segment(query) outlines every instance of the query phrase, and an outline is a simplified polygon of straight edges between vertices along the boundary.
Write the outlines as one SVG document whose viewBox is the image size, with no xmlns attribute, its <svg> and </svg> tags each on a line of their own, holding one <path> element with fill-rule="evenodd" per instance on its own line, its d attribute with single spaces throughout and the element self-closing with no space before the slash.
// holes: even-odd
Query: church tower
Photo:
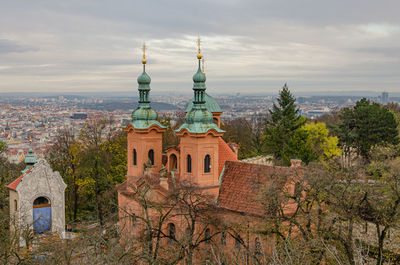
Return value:
<svg viewBox="0 0 400 265">
<path fill-rule="evenodd" d="M 193 84 L 194 95 L 193 104 L 190 110 L 188 110 L 185 119 L 185 123 L 175 132 L 180 138 L 180 177 L 181 181 L 186 179 L 196 183 L 202 187 L 211 189 L 209 193 L 215 194 L 218 190 L 219 174 L 218 170 L 219 156 L 218 150 L 219 138 L 223 135 L 224 130 L 220 129 L 217 124 L 213 122 L 213 114 L 207 108 L 205 99 L 206 95 L 205 91 L 206 89 L 206 77 L 201 68 L 201 61 L 202 57 L 200 49 L 200 39 L 198 39 L 198 52 L 197 56 L 198 62 L 198 69 L 193 77 L 194 85 Z"/>
<path fill-rule="evenodd" d="M 132 120 L 128 126 L 123 130 L 127 131 L 127 161 L 128 165 L 127 176 L 141 176 L 143 173 L 145 163 L 146 163 L 158 172 L 162 166 L 162 133 L 166 131 L 166 128 L 157 121 L 157 113 L 151 108 L 150 101 L 150 87 L 151 77 L 145 72 L 146 61 L 146 46 L 143 44 L 143 57 L 142 61 L 143 67 L 143 73 L 137 78 L 138 83 L 139 99 L 137 109 L 132 112 Z"/>
</svg>

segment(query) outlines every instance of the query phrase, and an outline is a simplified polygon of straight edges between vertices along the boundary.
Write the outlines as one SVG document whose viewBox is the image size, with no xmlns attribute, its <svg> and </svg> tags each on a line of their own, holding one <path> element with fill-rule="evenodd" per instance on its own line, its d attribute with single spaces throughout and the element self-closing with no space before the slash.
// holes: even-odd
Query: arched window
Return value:
<svg viewBox="0 0 400 265">
<path fill-rule="evenodd" d="M 187 237 L 190 237 L 191 235 L 191 230 L 188 226 L 185 230 L 185 233 Z"/>
<path fill-rule="evenodd" d="M 187 155 L 187 172 L 190 173 L 192 172 L 192 165 L 191 156 L 189 155 Z"/>
<path fill-rule="evenodd" d="M 205 231 L 205 234 L 204 239 L 207 244 L 210 244 L 211 234 L 210 230 L 208 227 Z"/>
<path fill-rule="evenodd" d="M 154 165 L 154 153 L 153 149 L 150 149 L 148 153 L 148 157 L 151 163 L 151 165 Z"/>
<path fill-rule="evenodd" d="M 255 240 L 255 254 L 257 255 L 261 254 L 261 243 L 259 237 L 256 237 Z"/>
<path fill-rule="evenodd" d="M 18 204 L 17 200 L 14 200 L 14 205 L 15 211 L 18 211 Z"/>
<path fill-rule="evenodd" d="M 137 215 L 133 214 L 129 217 L 131 218 L 132 227 L 135 228 L 136 226 L 136 220 L 137 222 L 136 216 Z"/>
<path fill-rule="evenodd" d="M 235 247 L 236 249 L 240 249 L 240 247 L 243 242 L 242 238 L 238 235 L 235 239 Z"/>
<path fill-rule="evenodd" d="M 169 241 L 170 243 L 174 241 L 175 240 L 176 232 L 175 225 L 173 223 L 169 223 L 168 225 Z"/>
<path fill-rule="evenodd" d="M 49 204 L 49 202 L 47 198 L 43 197 L 39 197 L 34 201 L 33 205 L 44 205 Z"/>
<path fill-rule="evenodd" d="M 204 171 L 205 173 L 209 173 L 210 171 L 211 166 L 210 161 L 210 155 L 207 154 L 204 159 Z"/>
<path fill-rule="evenodd" d="M 137 153 L 136 149 L 133 149 L 133 165 L 135 165 L 136 167 L 137 163 Z"/>
<path fill-rule="evenodd" d="M 221 234 L 221 245 L 225 246 L 226 244 L 226 234 L 227 233 L 223 232 Z"/>
<path fill-rule="evenodd" d="M 177 169 L 177 158 L 175 154 L 171 154 L 169 158 L 169 171 L 176 171 Z"/>
</svg>

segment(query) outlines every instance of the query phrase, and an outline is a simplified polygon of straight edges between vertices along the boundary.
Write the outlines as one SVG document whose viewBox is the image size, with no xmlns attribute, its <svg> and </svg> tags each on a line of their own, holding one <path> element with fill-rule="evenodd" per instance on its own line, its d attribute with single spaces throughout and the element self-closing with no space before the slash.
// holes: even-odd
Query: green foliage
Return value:
<svg viewBox="0 0 400 265">
<path fill-rule="evenodd" d="M 15 250 L 13 248 L 17 239 L 17 238 L 14 234 L 10 232 L 9 203 L 9 191 L 5 186 L 9 184 L 14 180 L 21 175 L 21 170 L 25 167 L 25 163 L 15 164 L 9 162 L 6 157 L 0 156 L 0 264 L 9 264 L 9 262 L 15 254 Z M 1 146 L 6 147 L 6 144 Z"/>
<path fill-rule="evenodd" d="M 398 113 L 394 112 L 394 115 L 398 125 L 398 132 L 400 135 L 400 113 Z"/>
<path fill-rule="evenodd" d="M 332 159 L 333 157 L 340 156 L 342 152 L 338 147 L 338 138 L 334 136 L 329 136 L 329 132 L 326 127 L 325 123 L 316 123 L 312 122 L 302 126 L 301 128 L 296 131 L 294 139 L 295 143 L 293 153 L 296 153 L 297 149 L 297 157 L 302 159 L 307 165 L 309 162 L 318 160 L 321 161 Z"/>
<path fill-rule="evenodd" d="M 81 131 L 79 136 L 80 152 L 81 152 L 79 174 L 84 177 L 78 182 L 79 190 L 85 193 L 89 200 L 87 205 L 89 209 L 93 208 L 101 225 L 102 225 L 106 214 L 111 211 L 116 211 L 116 194 L 114 190 L 115 184 L 118 184 L 125 180 L 126 167 L 122 166 L 126 164 L 126 139 L 123 133 L 119 133 L 119 137 L 111 131 L 111 125 L 112 121 L 106 120 L 90 121 L 85 124 Z"/>
<path fill-rule="evenodd" d="M 11 182 L 21 175 L 21 170 L 23 170 L 25 166 L 25 164 L 24 163 L 16 164 L 11 163 L 4 157 L 0 157 L 0 210 L 7 208 L 8 210 L 8 203 L 9 205 L 8 198 L 8 190 L 5 186 L 11 183 Z"/>
<path fill-rule="evenodd" d="M 394 144 L 394 145 L 399 143 L 398 130 L 398 124 L 393 113 L 392 112 L 376 103 L 372 103 L 364 98 L 356 103 L 354 108 L 344 108 L 340 116 L 341 122 L 339 126 L 340 130 L 339 137 L 340 143 L 344 148 L 345 153 L 349 154 L 353 149 L 361 156 L 368 161 L 371 155 L 370 151 L 373 146 L 381 145 Z"/>
<path fill-rule="evenodd" d="M 59 132 L 57 139 L 49 151 L 46 158 L 53 170 L 58 171 L 67 185 L 65 193 L 66 207 L 66 216 L 68 221 L 73 221 L 78 219 L 78 210 L 82 198 L 81 197 L 78 191 L 78 182 L 81 177 L 79 173 L 80 161 L 80 145 L 76 138 L 71 130 L 65 130 Z"/>
<path fill-rule="evenodd" d="M 2 154 L 7 151 L 8 147 L 7 144 L 1 141 L 0 142 L 0 154 Z"/>
<path fill-rule="evenodd" d="M 110 167 L 107 173 L 107 178 L 115 185 L 119 184 L 125 181 L 125 177 L 127 170 L 127 142 L 126 133 L 121 130 L 116 134 L 106 141 L 102 147 L 103 150 L 111 155 L 110 160 Z"/>
<path fill-rule="evenodd" d="M 286 165 L 290 164 L 290 159 L 295 158 L 296 153 L 294 153 L 294 149 L 295 149 L 299 139 L 294 138 L 299 137 L 303 139 L 304 135 L 295 135 L 297 130 L 306 123 L 306 119 L 299 114 L 299 110 L 295 104 L 295 99 L 289 90 L 286 83 L 280 92 L 279 91 L 278 105 L 274 104 L 272 110 L 270 110 L 271 119 L 267 123 L 265 130 L 267 152 L 273 154 L 276 160 Z"/>
<path fill-rule="evenodd" d="M 115 185 L 122 183 L 125 179 L 127 162 L 126 139 L 126 134 L 121 130 L 114 132 L 110 131 L 112 121 L 104 120 L 87 122 L 80 132 L 79 137 L 75 137 L 70 131 L 64 131 L 60 133 L 56 142 L 50 150 L 47 158 L 53 169 L 59 171 L 67 185 L 66 196 L 66 205 L 67 217 L 70 221 L 74 221 L 86 219 L 98 219 L 101 223 L 107 213 L 116 212 L 116 194 L 114 189 Z"/>
</svg>

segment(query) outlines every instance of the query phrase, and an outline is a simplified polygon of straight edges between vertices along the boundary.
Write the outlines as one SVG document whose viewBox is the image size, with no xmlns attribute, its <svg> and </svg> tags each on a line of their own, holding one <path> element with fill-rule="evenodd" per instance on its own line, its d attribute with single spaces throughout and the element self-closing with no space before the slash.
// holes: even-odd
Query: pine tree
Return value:
<svg viewBox="0 0 400 265">
<path fill-rule="evenodd" d="M 364 98 L 357 102 L 354 108 L 345 108 L 340 116 L 341 122 L 339 126 L 340 130 L 339 138 L 341 143 L 345 150 L 347 149 L 349 154 L 353 150 L 367 161 L 370 159 L 370 151 L 373 146 L 383 146 L 388 144 L 397 145 L 400 141 L 397 129 L 398 125 L 395 116 L 392 112 L 376 103 L 372 103 Z"/>
<path fill-rule="evenodd" d="M 286 83 L 279 93 L 278 104 L 274 104 L 272 110 L 270 110 L 271 119 L 267 123 L 265 132 L 267 152 L 273 155 L 276 161 L 286 165 L 290 164 L 290 159 L 295 158 L 296 154 L 295 139 L 294 140 L 295 133 L 301 126 L 305 124 L 305 118 L 300 115 L 298 109 L 295 104 L 295 99 L 289 90 L 289 89 Z"/>
</svg>

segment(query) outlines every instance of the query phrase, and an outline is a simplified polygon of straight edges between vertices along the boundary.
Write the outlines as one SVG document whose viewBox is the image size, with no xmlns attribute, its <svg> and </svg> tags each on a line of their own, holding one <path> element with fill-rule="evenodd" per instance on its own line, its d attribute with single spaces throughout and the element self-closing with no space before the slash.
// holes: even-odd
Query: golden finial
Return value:
<svg viewBox="0 0 400 265">
<path fill-rule="evenodd" d="M 32 144 L 32 139 L 30 134 L 29 139 L 30 144 Z"/>
<path fill-rule="evenodd" d="M 205 65 L 205 60 L 203 57 L 201 61 L 202 63 L 202 70 L 203 74 L 205 74 L 205 70 L 204 63 Z"/>
<path fill-rule="evenodd" d="M 147 60 L 146 59 L 146 46 L 147 45 L 143 44 L 142 49 L 143 53 L 143 57 L 142 62 L 144 64 L 146 64 Z"/>
<path fill-rule="evenodd" d="M 202 59 L 202 56 L 200 47 L 201 41 L 199 36 L 197 41 L 198 45 L 198 52 L 197 57 L 199 60 Z"/>
</svg>

